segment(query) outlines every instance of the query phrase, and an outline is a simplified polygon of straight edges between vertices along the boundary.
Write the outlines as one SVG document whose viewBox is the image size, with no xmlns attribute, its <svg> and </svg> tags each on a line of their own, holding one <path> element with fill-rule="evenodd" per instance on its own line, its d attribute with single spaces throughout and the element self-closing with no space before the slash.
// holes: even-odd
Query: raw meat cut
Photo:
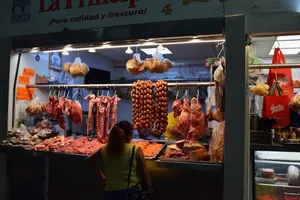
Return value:
<svg viewBox="0 0 300 200">
<path fill-rule="evenodd" d="M 190 113 L 191 111 L 190 118 L 190 127 L 187 135 L 186 140 L 190 141 L 194 141 L 198 140 L 201 136 L 205 135 L 207 131 L 208 123 L 206 119 L 205 120 L 205 116 L 202 112 L 202 108 L 200 103 L 198 99 L 196 98 L 192 98 L 191 102 Z"/>
<path fill-rule="evenodd" d="M 68 116 L 71 114 L 72 110 L 72 108 L 71 107 L 73 102 L 71 101 L 73 100 L 67 99 L 65 97 L 64 106 L 62 112 Z"/>
<path fill-rule="evenodd" d="M 200 149 L 197 149 L 199 150 L 189 152 L 189 157 L 191 161 L 208 161 L 210 160 L 210 156 L 209 155 L 205 149 L 204 147 Z"/>
<path fill-rule="evenodd" d="M 93 128 L 94 113 L 94 109 L 96 105 L 96 96 L 94 94 L 90 94 L 86 96 L 85 99 L 89 101 L 88 119 L 87 130 L 87 135 L 90 135 Z"/>
<path fill-rule="evenodd" d="M 59 149 L 58 151 L 60 152 L 74 154 L 79 154 L 90 155 L 94 153 L 98 150 L 103 146 L 103 143 L 101 143 L 96 139 L 95 139 L 91 141 L 86 137 L 82 137 L 82 138 L 75 139 L 73 143 L 67 146 L 65 146 Z"/>
<path fill-rule="evenodd" d="M 223 162 L 224 160 L 223 153 L 224 155 L 224 139 L 225 125 L 225 121 L 221 121 L 218 126 L 213 129 L 212 137 L 210 143 L 210 147 L 209 152 L 211 160 L 211 161 L 216 162 Z"/>
<path fill-rule="evenodd" d="M 106 99 L 106 103 L 104 115 L 105 117 L 104 130 L 104 134 L 102 139 L 109 139 L 107 138 L 109 134 L 110 118 L 109 120 L 110 116 L 111 104 L 112 102 L 111 97 L 107 96 L 105 97 Z"/>
<path fill-rule="evenodd" d="M 45 140 L 44 142 L 34 146 L 32 149 L 38 151 L 56 151 L 61 148 L 70 144 L 74 141 L 74 138 L 70 137 L 58 136 Z"/>
<path fill-rule="evenodd" d="M 77 124 L 81 123 L 83 118 L 82 113 L 82 108 L 81 104 L 77 101 L 73 101 L 71 104 L 72 121 L 72 122 L 76 124 Z"/>
<path fill-rule="evenodd" d="M 178 130 L 181 131 L 184 135 L 186 137 L 188 133 L 190 126 L 190 112 L 189 101 L 186 97 L 183 101 L 184 102 L 183 105 L 181 114 L 180 114 L 177 126 Z"/>
<path fill-rule="evenodd" d="M 225 110 L 225 69 L 224 71 L 223 66 L 220 61 L 218 68 L 215 70 L 214 74 L 214 78 L 216 87 L 215 90 L 216 108 L 220 110 L 220 112 L 224 112 Z"/>
<path fill-rule="evenodd" d="M 105 111 L 107 98 L 106 100 L 105 96 L 100 96 L 96 98 L 96 108 L 97 106 L 96 113 L 96 134 L 99 141 L 99 142 L 103 142 L 104 135 L 105 117 Z"/>
<path fill-rule="evenodd" d="M 112 105 L 113 103 L 112 107 L 111 116 L 111 121 L 109 129 L 113 129 L 111 128 L 116 124 L 117 120 L 117 109 L 118 103 L 121 99 L 116 95 L 114 95 L 114 97 L 112 99 Z"/>
<path fill-rule="evenodd" d="M 182 104 L 181 100 L 175 100 L 172 106 L 172 109 L 174 113 L 174 117 L 180 116 L 180 115 L 182 111 Z"/>
</svg>

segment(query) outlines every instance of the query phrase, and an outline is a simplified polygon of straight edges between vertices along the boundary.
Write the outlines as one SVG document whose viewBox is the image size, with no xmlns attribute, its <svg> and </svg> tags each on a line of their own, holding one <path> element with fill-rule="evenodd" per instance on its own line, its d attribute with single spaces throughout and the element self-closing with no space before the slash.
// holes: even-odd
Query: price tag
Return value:
<svg viewBox="0 0 300 200">
<path fill-rule="evenodd" d="M 35 70 L 31 68 L 24 68 L 23 71 L 23 76 L 34 77 L 35 73 Z"/>
<path fill-rule="evenodd" d="M 24 87 L 17 87 L 16 99 L 19 100 L 32 100 L 32 94 L 34 93 L 34 89 L 32 88 L 29 89 Z"/>
<path fill-rule="evenodd" d="M 28 76 L 19 76 L 18 78 L 18 82 L 21 84 L 30 84 L 30 77 Z"/>
</svg>

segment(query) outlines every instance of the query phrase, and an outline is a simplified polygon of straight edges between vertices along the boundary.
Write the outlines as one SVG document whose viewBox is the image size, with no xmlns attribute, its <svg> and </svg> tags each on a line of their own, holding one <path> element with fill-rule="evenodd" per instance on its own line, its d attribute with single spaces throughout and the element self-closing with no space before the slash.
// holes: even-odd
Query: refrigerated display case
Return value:
<svg viewBox="0 0 300 200">
<path fill-rule="evenodd" d="M 269 148 L 269 150 L 263 150 L 262 146 L 259 148 L 254 148 L 252 153 L 253 157 L 253 169 L 253 195 L 254 199 L 261 200 L 265 199 L 284 200 L 299 199 L 300 197 L 299 171 L 300 163 L 300 154 L 297 150 L 297 148 L 285 148 L 285 150 L 276 150 L 276 147 Z"/>
</svg>

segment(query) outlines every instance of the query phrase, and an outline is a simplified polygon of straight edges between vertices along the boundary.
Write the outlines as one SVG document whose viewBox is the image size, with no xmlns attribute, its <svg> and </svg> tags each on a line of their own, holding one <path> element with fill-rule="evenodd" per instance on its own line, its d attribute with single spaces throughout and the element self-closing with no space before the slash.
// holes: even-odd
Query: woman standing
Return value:
<svg viewBox="0 0 300 200">
<path fill-rule="evenodd" d="M 109 140 L 107 144 L 101 147 L 98 151 L 88 158 L 88 160 L 99 172 L 101 177 L 104 182 L 105 186 L 104 191 L 105 189 L 104 197 L 105 195 L 105 200 L 121 200 L 126 199 L 126 195 L 130 195 L 135 193 L 139 189 L 137 184 L 142 183 L 143 189 L 147 190 L 151 190 L 151 179 L 147 168 L 145 159 L 142 150 L 138 147 L 131 144 L 130 143 L 132 139 L 133 132 L 132 127 L 130 123 L 125 121 L 121 121 L 114 126 L 111 131 L 109 136 Z M 128 188 L 128 179 L 131 162 L 132 160 L 131 174 Z"/>
</svg>

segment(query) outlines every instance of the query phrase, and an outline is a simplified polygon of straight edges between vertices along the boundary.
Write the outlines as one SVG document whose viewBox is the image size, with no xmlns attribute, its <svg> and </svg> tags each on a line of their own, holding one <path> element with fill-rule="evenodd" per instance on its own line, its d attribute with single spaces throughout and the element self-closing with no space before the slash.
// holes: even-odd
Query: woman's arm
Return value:
<svg viewBox="0 0 300 200">
<path fill-rule="evenodd" d="M 96 169 L 104 183 L 106 185 L 107 181 L 106 183 L 106 178 L 101 169 L 102 169 L 103 165 L 102 155 L 101 153 L 103 149 L 101 147 L 100 149 L 86 159 L 86 160 L 91 167 L 95 169 Z"/>
<path fill-rule="evenodd" d="M 151 177 L 150 177 L 146 163 L 146 161 L 144 157 L 144 155 L 140 147 L 139 147 L 136 152 L 137 166 L 137 170 L 138 174 L 141 178 L 144 189 L 149 190 L 153 189 L 152 188 Z"/>
</svg>

